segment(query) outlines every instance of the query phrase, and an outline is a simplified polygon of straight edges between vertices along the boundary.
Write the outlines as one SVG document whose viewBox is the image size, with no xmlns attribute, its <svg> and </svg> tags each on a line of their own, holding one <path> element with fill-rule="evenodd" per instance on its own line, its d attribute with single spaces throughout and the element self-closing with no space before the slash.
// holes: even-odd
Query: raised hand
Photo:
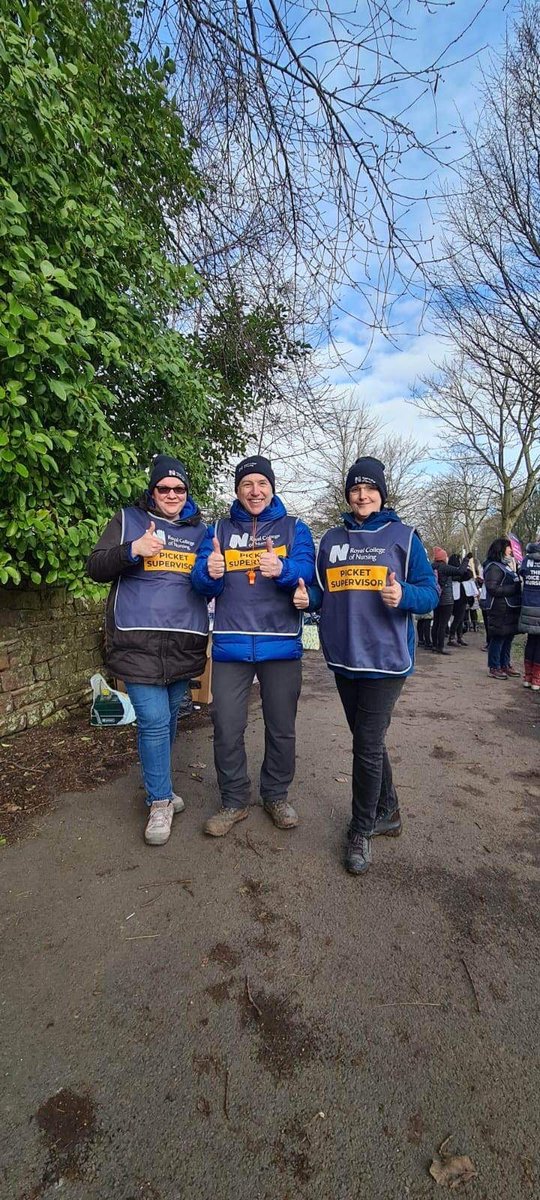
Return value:
<svg viewBox="0 0 540 1200">
<path fill-rule="evenodd" d="M 142 536 L 132 542 L 131 546 L 132 554 L 140 556 L 144 558 L 156 556 L 162 552 L 164 548 L 163 542 L 155 534 L 155 522 L 151 519 L 149 527 Z"/>
<path fill-rule="evenodd" d="M 309 597 L 307 589 L 303 579 L 299 577 L 299 581 L 292 598 L 293 599 L 293 603 L 297 609 L 306 609 L 309 605 Z"/>
<path fill-rule="evenodd" d="M 208 558 L 207 563 L 208 574 L 211 578 L 216 580 L 222 578 L 225 572 L 225 559 L 222 553 L 219 541 L 214 534 L 213 541 L 213 549 Z"/>
<path fill-rule="evenodd" d="M 385 585 L 379 593 L 384 603 L 390 607 L 397 607 L 402 597 L 402 588 L 400 584 L 396 579 L 395 573 L 389 570 L 387 574 L 387 580 Z"/>
<path fill-rule="evenodd" d="M 260 556 L 259 567 L 262 576 L 266 578 L 278 578 L 282 571 L 283 565 L 281 560 L 274 551 L 272 539 L 269 536 L 266 540 L 266 550 L 262 552 Z"/>
</svg>

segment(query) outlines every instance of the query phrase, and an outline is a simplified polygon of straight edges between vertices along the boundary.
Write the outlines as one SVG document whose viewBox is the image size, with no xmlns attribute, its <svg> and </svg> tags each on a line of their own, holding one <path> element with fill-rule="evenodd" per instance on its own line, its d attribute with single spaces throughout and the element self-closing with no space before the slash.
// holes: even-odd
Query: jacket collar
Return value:
<svg viewBox="0 0 540 1200">
<path fill-rule="evenodd" d="M 350 529 L 357 530 L 364 529 L 371 530 L 375 530 L 390 522 L 398 522 L 401 520 L 394 510 L 384 507 L 381 511 L 370 514 L 364 522 L 358 522 L 351 512 L 347 512 L 342 515 L 345 526 Z"/>
</svg>

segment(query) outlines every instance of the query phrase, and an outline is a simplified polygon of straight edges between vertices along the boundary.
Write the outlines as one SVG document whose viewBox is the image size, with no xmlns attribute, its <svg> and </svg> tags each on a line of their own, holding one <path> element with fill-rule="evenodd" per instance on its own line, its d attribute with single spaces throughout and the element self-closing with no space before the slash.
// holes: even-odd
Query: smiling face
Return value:
<svg viewBox="0 0 540 1200">
<path fill-rule="evenodd" d="M 253 473 L 244 477 L 239 484 L 237 490 L 238 499 L 247 512 L 254 516 L 258 516 L 269 504 L 273 495 L 272 485 L 266 477 L 258 473 Z"/>
<path fill-rule="evenodd" d="M 353 513 L 357 520 L 362 521 L 366 519 L 372 513 L 380 511 L 382 507 L 382 498 L 380 493 L 376 487 L 368 484 L 357 484 L 350 488 L 348 500 Z"/>
<path fill-rule="evenodd" d="M 187 498 L 187 488 L 181 479 L 172 476 L 161 479 L 153 489 L 152 496 L 156 511 L 168 519 L 174 519 L 179 516 L 185 505 Z"/>
</svg>

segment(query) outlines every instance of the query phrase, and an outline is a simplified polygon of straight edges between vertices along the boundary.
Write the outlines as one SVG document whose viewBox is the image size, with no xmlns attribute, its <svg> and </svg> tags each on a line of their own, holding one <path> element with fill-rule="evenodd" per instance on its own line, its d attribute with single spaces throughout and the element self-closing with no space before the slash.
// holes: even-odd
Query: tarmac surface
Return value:
<svg viewBox="0 0 540 1200">
<path fill-rule="evenodd" d="M 540 697 L 522 689 L 521 680 L 490 681 L 479 634 L 446 659 L 419 651 L 419 666 L 396 707 L 388 739 L 405 826 L 400 839 L 376 838 L 373 867 L 363 879 L 349 877 L 340 863 L 350 804 L 350 737 L 330 673 L 317 653 L 306 654 L 298 727 L 298 766 L 291 797 L 302 817 L 297 831 L 279 832 L 259 806 L 222 841 L 203 837 L 200 824 L 217 806 L 210 726 L 178 734 L 175 785 L 187 801 L 166 847 L 149 849 L 142 841 L 144 818 L 137 769 L 91 793 L 60 796 L 55 809 L 36 821 L 30 839 L 0 850 L 2 932 L 0 1002 L 1 1033 L 0 1194 L 2 1200 L 347 1200 L 418 1200 L 444 1194 L 427 1169 L 444 1139 L 448 1152 L 470 1156 L 477 1174 L 463 1189 L 471 1200 L 516 1200 L 540 1195 L 540 1088 L 538 1014 L 540 899 Z M 255 801 L 263 732 L 256 688 L 247 732 Z"/>
</svg>

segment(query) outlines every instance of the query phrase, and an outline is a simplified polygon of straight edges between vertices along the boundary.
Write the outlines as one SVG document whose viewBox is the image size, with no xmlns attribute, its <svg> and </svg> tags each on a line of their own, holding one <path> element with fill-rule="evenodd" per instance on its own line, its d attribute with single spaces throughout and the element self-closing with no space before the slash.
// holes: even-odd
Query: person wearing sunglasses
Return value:
<svg viewBox="0 0 540 1200">
<path fill-rule="evenodd" d="M 176 731 L 178 713 L 189 687 L 189 680 L 205 671 L 208 632 L 208 611 L 205 597 L 191 587 L 191 574 L 197 552 L 207 533 L 196 503 L 190 496 L 188 474 L 182 461 L 163 453 L 154 457 L 147 490 L 135 504 L 125 507 L 111 519 L 88 559 L 87 572 L 96 583 L 111 583 L 106 610 L 106 664 L 113 673 L 123 679 L 137 716 L 139 758 L 149 811 L 144 840 L 151 845 L 163 845 L 170 837 L 173 815 L 185 809 L 183 799 L 172 791 L 171 750 Z"/>
</svg>

